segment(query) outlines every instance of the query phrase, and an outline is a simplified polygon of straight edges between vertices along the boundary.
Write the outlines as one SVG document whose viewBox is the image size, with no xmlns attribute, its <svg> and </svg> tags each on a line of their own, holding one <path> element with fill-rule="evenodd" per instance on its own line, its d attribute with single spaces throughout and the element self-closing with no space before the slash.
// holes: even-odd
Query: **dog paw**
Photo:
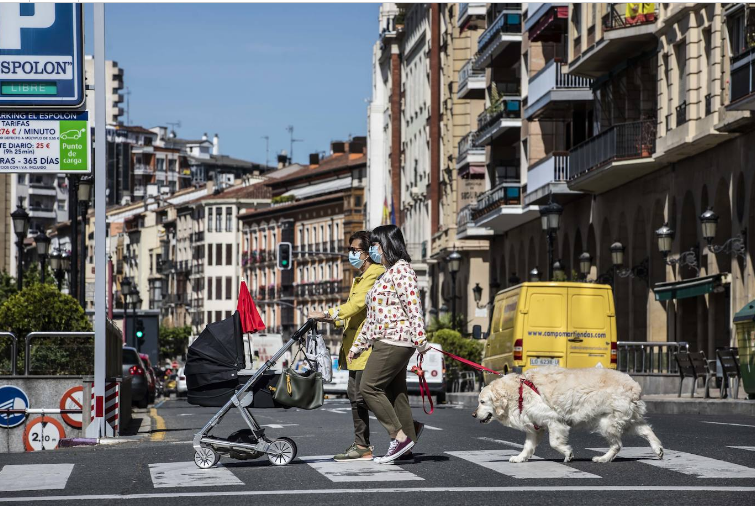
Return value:
<svg viewBox="0 0 755 506">
<path fill-rule="evenodd" d="M 658 449 L 656 452 L 657 455 L 659 460 L 662 460 L 664 455 L 664 449 L 662 448 L 658 448 Z"/>
<path fill-rule="evenodd" d="M 592 461 L 598 463 L 607 463 L 611 461 L 612 459 L 605 456 L 605 455 L 603 456 L 596 456 L 592 458 Z"/>
<path fill-rule="evenodd" d="M 564 461 L 565 462 L 569 462 L 573 460 L 574 459 L 574 455 L 573 452 L 570 452 L 569 454 L 565 456 Z"/>
<path fill-rule="evenodd" d="M 519 463 L 526 462 L 528 459 L 519 455 L 515 456 L 510 457 L 509 462 L 512 463 Z"/>
</svg>

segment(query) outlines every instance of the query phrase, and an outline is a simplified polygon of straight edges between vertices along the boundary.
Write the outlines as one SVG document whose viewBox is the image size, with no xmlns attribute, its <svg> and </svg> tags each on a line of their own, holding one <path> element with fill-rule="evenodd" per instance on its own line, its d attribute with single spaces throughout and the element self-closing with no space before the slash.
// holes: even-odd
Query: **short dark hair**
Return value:
<svg viewBox="0 0 755 506">
<path fill-rule="evenodd" d="M 370 232 L 362 230 L 354 233 L 350 236 L 349 241 L 349 246 L 353 241 L 358 240 L 359 242 L 359 248 L 365 252 L 369 252 L 370 240 Z"/>
<path fill-rule="evenodd" d="M 370 236 L 370 244 L 377 243 L 381 246 L 387 265 L 392 266 L 400 260 L 404 260 L 411 263 L 411 258 L 407 251 L 405 240 L 400 228 L 394 225 L 385 225 L 374 228 Z"/>
</svg>

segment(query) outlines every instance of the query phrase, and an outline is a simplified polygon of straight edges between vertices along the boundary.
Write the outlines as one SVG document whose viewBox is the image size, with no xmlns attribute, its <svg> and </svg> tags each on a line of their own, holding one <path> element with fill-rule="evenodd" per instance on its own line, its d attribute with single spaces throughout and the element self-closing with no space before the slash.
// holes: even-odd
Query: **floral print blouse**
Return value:
<svg viewBox="0 0 755 506">
<path fill-rule="evenodd" d="M 415 347 L 422 351 L 427 347 L 424 318 L 420 300 L 416 273 L 408 262 L 400 260 L 379 278 L 367 294 L 367 314 L 365 322 L 350 350 L 357 354 L 366 350 L 377 340 L 382 340 L 394 345 L 410 347 Z"/>
</svg>

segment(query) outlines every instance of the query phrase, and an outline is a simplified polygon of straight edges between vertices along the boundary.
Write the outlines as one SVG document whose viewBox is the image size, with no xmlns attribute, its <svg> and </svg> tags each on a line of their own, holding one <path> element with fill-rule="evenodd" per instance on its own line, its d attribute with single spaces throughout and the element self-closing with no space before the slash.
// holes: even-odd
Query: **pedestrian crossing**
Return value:
<svg viewBox="0 0 755 506">
<path fill-rule="evenodd" d="M 597 464 L 587 461 L 565 463 L 552 459 L 545 459 L 535 456 L 527 463 L 510 463 L 508 458 L 519 453 L 518 449 L 501 448 L 481 450 L 445 451 L 451 463 L 473 464 L 498 475 L 517 480 L 594 480 L 615 479 L 615 465 L 628 465 L 651 466 L 682 475 L 699 479 L 755 479 L 755 468 L 696 454 L 669 449 L 664 449 L 664 459 L 659 461 L 648 447 L 624 447 L 619 454 L 617 463 L 611 464 Z M 383 465 L 370 461 L 339 463 L 333 461 L 330 455 L 297 457 L 299 465 L 295 462 L 288 466 L 277 468 L 258 461 L 253 464 L 224 459 L 214 468 L 201 471 L 192 461 L 155 463 L 147 464 L 153 488 L 175 490 L 190 487 L 241 487 L 253 484 L 256 480 L 250 478 L 250 467 L 264 467 L 268 473 L 300 473 L 303 466 L 317 473 L 306 478 L 314 486 L 326 486 L 330 483 L 380 482 L 388 484 L 401 482 L 432 481 L 435 473 L 434 465 L 420 462 L 420 466 L 402 462 L 391 465 Z M 82 464 L 59 463 L 54 464 L 3 465 L 0 469 L 0 490 L 7 492 L 63 490 L 77 472 L 86 473 L 86 466 Z M 748 452 L 755 451 L 754 446 L 728 446 L 733 449 Z M 605 453 L 606 448 L 585 448 L 588 452 Z M 621 473 L 628 475 L 624 466 Z M 507 442 L 490 439 L 498 443 Z"/>
</svg>

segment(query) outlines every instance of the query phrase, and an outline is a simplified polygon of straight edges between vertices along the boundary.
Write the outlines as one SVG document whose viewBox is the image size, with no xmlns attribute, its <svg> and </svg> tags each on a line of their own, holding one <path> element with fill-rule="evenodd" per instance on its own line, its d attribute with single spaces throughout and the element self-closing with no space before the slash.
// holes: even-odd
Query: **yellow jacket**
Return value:
<svg viewBox="0 0 755 506">
<path fill-rule="evenodd" d="M 347 363 L 346 356 L 353 343 L 355 338 L 360 332 L 366 318 L 367 310 L 366 299 L 367 293 L 373 286 L 376 280 L 385 272 L 385 268 L 378 264 L 371 264 L 361 276 L 355 277 L 347 300 L 344 304 L 328 310 L 328 314 L 335 319 L 335 325 L 344 328 L 343 335 L 343 341 L 339 355 L 339 369 L 363 370 L 371 353 L 371 349 L 364 352 L 350 363 Z"/>
</svg>

